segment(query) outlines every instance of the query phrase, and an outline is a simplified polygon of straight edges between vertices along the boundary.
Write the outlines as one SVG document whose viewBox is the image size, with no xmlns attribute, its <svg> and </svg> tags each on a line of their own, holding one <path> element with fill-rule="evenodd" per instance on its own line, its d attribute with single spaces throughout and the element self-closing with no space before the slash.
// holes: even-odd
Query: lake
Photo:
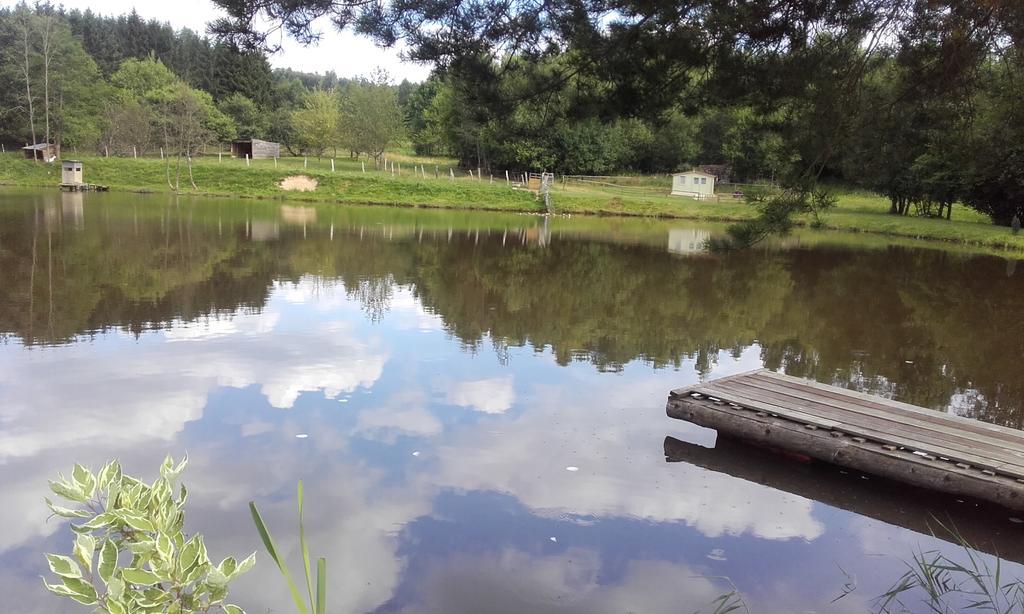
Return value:
<svg viewBox="0 0 1024 614">
<path fill-rule="evenodd" d="M 808 232 L 741 253 L 707 254 L 700 245 L 721 227 L 636 219 L 572 218 L 128 195 L 5 190 L 0 192 L 0 589 L 10 612 L 85 612 L 43 590 L 44 552 L 70 552 L 70 530 L 46 510 L 47 481 L 79 462 L 97 468 L 115 456 L 132 475 L 153 479 L 165 454 L 189 456 L 187 530 L 204 533 L 213 559 L 259 551 L 257 567 L 232 585 L 232 598 L 252 613 L 290 611 L 287 587 L 260 544 L 246 505 L 253 499 L 298 572 L 295 488 L 301 478 L 306 492 L 306 528 L 314 555 L 328 557 L 330 612 L 713 612 L 719 597 L 736 590 L 751 612 L 866 612 L 901 577 L 915 552 L 961 553 L 939 526 L 951 523 L 980 548 L 1006 557 L 1003 575 L 1024 575 L 1024 524 L 1003 509 L 942 497 L 749 448 L 664 415 L 671 388 L 762 367 L 1011 427 L 1024 428 L 1024 272 L 1015 260 L 861 237 Z M 926 611 L 924 604 L 909 600 L 907 611 Z"/>
</svg>

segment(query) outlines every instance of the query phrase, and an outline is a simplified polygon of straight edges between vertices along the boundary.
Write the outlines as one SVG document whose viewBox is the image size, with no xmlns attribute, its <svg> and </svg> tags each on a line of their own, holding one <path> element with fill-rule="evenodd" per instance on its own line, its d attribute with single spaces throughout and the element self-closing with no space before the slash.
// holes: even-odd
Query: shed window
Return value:
<svg viewBox="0 0 1024 614">
<path fill-rule="evenodd" d="M 700 181 L 701 185 L 706 184 L 706 178 L 701 178 Z"/>
<path fill-rule="evenodd" d="M 700 184 L 699 183 L 699 178 L 697 177 L 693 177 L 693 181 L 694 185 Z"/>
</svg>

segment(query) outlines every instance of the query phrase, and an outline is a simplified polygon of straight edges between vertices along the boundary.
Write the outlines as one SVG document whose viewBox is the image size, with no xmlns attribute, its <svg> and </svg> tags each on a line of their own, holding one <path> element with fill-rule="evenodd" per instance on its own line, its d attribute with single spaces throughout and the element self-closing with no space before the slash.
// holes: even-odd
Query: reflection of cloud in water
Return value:
<svg viewBox="0 0 1024 614">
<path fill-rule="evenodd" d="M 629 562 L 624 577 L 614 584 L 603 583 L 601 576 L 601 559 L 598 553 L 590 550 L 571 548 L 561 554 L 535 555 L 512 549 L 480 555 L 458 554 L 433 564 L 417 588 L 418 602 L 405 608 L 403 612 L 445 613 L 454 612 L 545 612 L 549 611 L 599 613 L 696 611 L 731 589 L 725 584 L 719 585 L 684 566 L 661 561 L 638 560 Z"/>
<path fill-rule="evenodd" d="M 448 390 L 447 397 L 448 402 L 455 405 L 471 408 L 476 411 L 492 414 L 499 414 L 503 413 L 512 407 L 515 401 L 515 395 L 512 376 L 471 381 L 465 381 L 452 384 Z"/>
<path fill-rule="evenodd" d="M 442 434 L 443 424 L 427 407 L 424 395 L 418 390 L 404 390 L 392 395 L 384 404 L 359 412 L 354 433 L 368 439 L 392 443 L 398 435 L 424 437 L 432 437 Z"/>
<path fill-rule="evenodd" d="M 328 399 L 372 384 L 381 376 L 386 358 L 380 349 L 359 339 L 350 325 L 311 325 L 301 332 L 277 331 L 272 335 L 261 334 L 275 327 L 279 315 L 270 307 L 264 314 L 241 314 L 199 323 L 195 334 L 179 329 L 146 334 L 138 341 L 123 333 L 106 333 L 97 342 L 50 348 L 25 349 L 12 345 L 0 352 L 0 454 L 6 498 L 0 517 L 4 530 L 0 536 L 0 552 L 35 536 L 51 534 L 59 524 L 46 522 L 40 503 L 46 489 L 46 480 L 75 461 L 98 462 L 122 450 L 168 450 L 187 423 L 202 419 L 209 392 L 223 386 L 241 388 L 257 385 L 273 407 L 290 408 L 301 393 L 321 391 Z M 240 434 L 252 436 L 270 431 L 273 427 L 257 419 Z M 321 437 L 319 445 L 328 445 L 327 437 Z"/>
<path fill-rule="evenodd" d="M 817 539 L 825 529 L 812 515 L 812 500 L 685 464 L 667 466 L 661 457 L 651 465 L 649 447 L 659 448 L 661 441 L 652 440 L 649 421 L 629 414 L 640 410 L 615 409 L 617 400 L 643 398 L 652 384 L 639 379 L 625 386 L 613 380 L 602 386 L 537 389 L 524 402 L 532 410 L 516 417 L 506 417 L 500 425 L 488 424 L 488 431 L 476 424 L 454 434 L 438 451 L 438 474 L 430 477 L 440 485 L 463 491 L 488 490 L 509 493 L 541 515 L 560 515 L 643 518 L 661 522 L 684 521 L 708 536 L 750 534 L 764 539 Z M 566 466 L 579 466 L 578 472 L 565 471 Z M 572 389 L 576 396 L 566 396 L 565 388 Z"/>
</svg>

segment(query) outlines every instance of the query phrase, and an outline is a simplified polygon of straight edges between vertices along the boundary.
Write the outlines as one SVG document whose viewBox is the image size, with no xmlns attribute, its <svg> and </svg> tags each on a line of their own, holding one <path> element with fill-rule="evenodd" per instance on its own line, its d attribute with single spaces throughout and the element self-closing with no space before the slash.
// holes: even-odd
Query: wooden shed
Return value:
<svg viewBox="0 0 1024 614">
<path fill-rule="evenodd" d="M 62 160 L 62 174 L 61 185 L 79 185 L 84 183 L 83 178 L 83 166 L 81 161 L 77 160 Z"/>
<path fill-rule="evenodd" d="M 714 196 L 714 188 L 716 179 L 714 175 L 700 171 L 689 171 L 673 175 L 672 195 L 681 196 L 689 196 L 698 199 L 705 199 Z"/>
<path fill-rule="evenodd" d="M 38 143 L 33 145 L 26 145 L 22 150 L 26 159 L 32 159 L 50 162 L 55 161 L 59 154 L 59 149 L 57 145 L 48 143 Z"/>
<path fill-rule="evenodd" d="M 256 139 L 243 139 L 233 141 L 231 145 L 231 156 L 239 158 L 244 158 L 247 156 L 252 159 L 268 159 L 280 157 L 280 143 L 272 142 Z"/>
</svg>

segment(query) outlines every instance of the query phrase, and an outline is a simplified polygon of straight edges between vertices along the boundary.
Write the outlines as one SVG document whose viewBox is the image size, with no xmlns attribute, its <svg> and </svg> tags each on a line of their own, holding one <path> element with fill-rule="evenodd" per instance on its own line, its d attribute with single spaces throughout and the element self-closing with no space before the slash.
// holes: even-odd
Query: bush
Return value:
<svg viewBox="0 0 1024 614">
<path fill-rule="evenodd" d="M 76 535 L 71 556 L 46 554 L 51 572 L 58 577 L 59 583 L 44 582 L 47 590 L 109 614 L 144 612 L 204 613 L 219 610 L 227 614 L 244 614 L 241 607 L 225 603 L 229 582 L 255 565 L 255 553 L 240 562 L 229 556 L 215 567 L 210 561 L 202 536 L 198 534 L 186 539 L 183 529 L 187 489 L 181 485 L 175 498 L 175 482 L 187 463 L 187 458 L 176 464 L 169 455 L 160 468 L 160 476 L 151 486 L 123 473 L 117 460 L 111 461 L 96 475 L 76 463 L 70 481 L 62 475 L 49 485 L 54 494 L 71 503 L 71 507 L 57 506 L 48 498 L 46 503 L 55 515 L 85 521 L 71 526 Z"/>
</svg>

